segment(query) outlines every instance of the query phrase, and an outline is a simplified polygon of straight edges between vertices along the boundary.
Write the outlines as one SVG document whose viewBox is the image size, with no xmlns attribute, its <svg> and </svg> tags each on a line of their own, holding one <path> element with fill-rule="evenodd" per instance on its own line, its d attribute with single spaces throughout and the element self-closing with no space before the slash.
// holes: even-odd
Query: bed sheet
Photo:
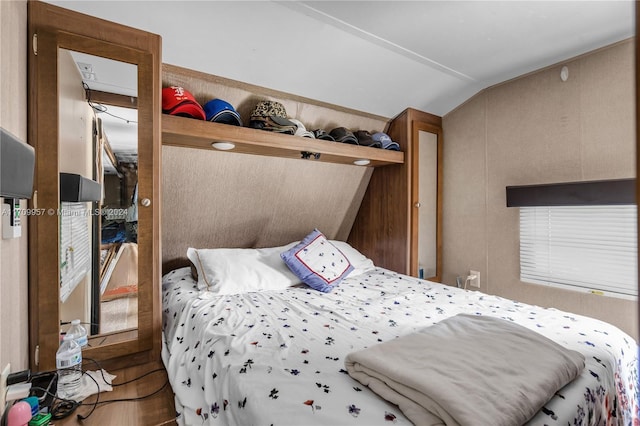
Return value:
<svg viewBox="0 0 640 426">
<path fill-rule="evenodd" d="M 220 296 L 198 291 L 188 267 L 170 272 L 163 279 L 163 358 L 175 396 L 178 424 L 185 425 L 366 425 L 411 424 L 397 407 L 383 400 L 346 374 L 343 361 L 347 354 L 415 331 L 459 313 L 493 316 L 515 322 L 538 332 L 568 348 L 584 353 L 586 368 L 576 380 L 559 391 L 528 424 L 533 425 L 638 425 L 637 344 L 632 338 L 613 326 L 591 318 L 525 304 L 498 297 L 413 278 L 380 268 L 346 279 L 331 293 L 321 293 L 303 285 L 282 290 Z"/>
</svg>

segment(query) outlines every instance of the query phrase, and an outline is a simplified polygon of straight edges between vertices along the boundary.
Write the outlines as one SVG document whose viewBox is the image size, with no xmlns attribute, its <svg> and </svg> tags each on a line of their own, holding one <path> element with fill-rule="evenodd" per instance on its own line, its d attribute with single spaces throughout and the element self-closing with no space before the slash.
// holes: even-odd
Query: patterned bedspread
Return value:
<svg viewBox="0 0 640 426">
<path fill-rule="evenodd" d="M 632 338 L 613 326 L 597 320 L 552 309 L 546 309 L 476 292 L 467 291 L 402 275 L 380 268 L 346 279 L 331 293 L 322 293 L 305 286 L 297 286 L 281 291 L 269 291 L 220 296 L 198 291 L 187 267 L 168 273 L 163 280 L 163 358 L 175 396 L 178 424 L 186 425 L 368 425 L 411 424 L 397 407 L 383 400 L 346 374 L 344 360 L 348 353 L 413 332 L 459 313 L 493 316 L 515 322 L 540 333 L 566 347 L 584 353 L 586 368 L 577 379 L 559 391 L 528 424 L 535 425 L 639 425 L 637 345 Z"/>
</svg>

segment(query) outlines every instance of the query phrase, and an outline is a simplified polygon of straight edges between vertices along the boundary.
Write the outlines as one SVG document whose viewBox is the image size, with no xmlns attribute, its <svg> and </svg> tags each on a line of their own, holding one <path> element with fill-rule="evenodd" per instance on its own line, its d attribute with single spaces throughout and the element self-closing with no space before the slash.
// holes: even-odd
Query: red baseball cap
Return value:
<svg viewBox="0 0 640 426">
<path fill-rule="evenodd" d="M 162 89 L 162 107 L 163 113 L 174 115 L 186 116 L 202 120 L 206 120 L 206 115 L 201 105 L 196 101 L 194 96 L 190 92 L 179 86 L 171 86 Z"/>
</svg>

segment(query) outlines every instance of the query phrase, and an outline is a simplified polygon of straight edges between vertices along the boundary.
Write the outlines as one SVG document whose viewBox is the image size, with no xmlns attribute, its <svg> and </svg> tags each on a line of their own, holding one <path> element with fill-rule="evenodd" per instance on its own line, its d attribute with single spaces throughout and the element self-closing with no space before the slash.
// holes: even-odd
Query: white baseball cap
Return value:
<svg viewBox="0 0 640 426">
<path fill-rule="evenodd" d="M 306 129 L 304 125 L 298 120 L 297 119 L 289 118 L 289 121 L 293 122 L 297 127 L 297 129 L 294 135 L 297 136 L 310 138 L 315 139 L 315 137 L 313 133 L 307 130 Z"/>
</svg>

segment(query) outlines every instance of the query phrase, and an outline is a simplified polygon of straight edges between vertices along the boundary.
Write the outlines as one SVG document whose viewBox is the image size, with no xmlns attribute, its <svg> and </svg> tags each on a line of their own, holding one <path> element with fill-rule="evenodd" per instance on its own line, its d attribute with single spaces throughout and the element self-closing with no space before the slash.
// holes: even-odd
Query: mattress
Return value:
<svg viewBox="0 0 640 426">
<path fill-rule="evenodd" d="M 515 322 L 585 355 L 585 368 L 577 379 L 557 392 L 527 424 L 534 425 L 638 425 L 638 397 L 637 344 L 631 337 L 612 325 L 587 317 L 535 306 L 414 278 L 380 268 L 347 278 L 330 293 L 321 293 L 302 284 L 282 290 L 220 295 L 198 290 L 188 267 L 170 272 L 163 277 L 163 358 L 175 396 L 178 425 L 366 425 L 411 424 L 399 409 L 350 377 L 345 370 L 344 360 L 347 354 L 412 333 L 460 313 L 491 316 Z M 468 353 L 469 362 L 473 363 L 474 353 Z"/>
</svg>

